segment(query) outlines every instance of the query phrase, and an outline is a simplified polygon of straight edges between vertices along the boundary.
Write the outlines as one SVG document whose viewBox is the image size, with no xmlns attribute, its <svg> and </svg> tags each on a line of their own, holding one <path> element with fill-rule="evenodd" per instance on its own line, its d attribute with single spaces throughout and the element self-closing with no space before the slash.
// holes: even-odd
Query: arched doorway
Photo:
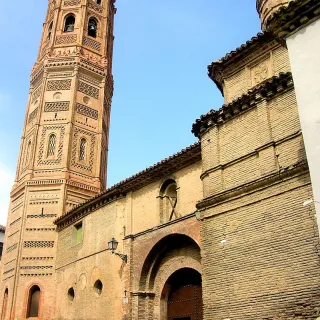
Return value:
<svg viewBox="0 0 320 320">
<path fill-rule="evenodd" d="M 162 295 L 162 310 L 167 320 L 203 320 L 202 288 L 201 274 L 196 270 L 189 268 L 182 268 L 173 273 L 166 282 Z"/>
<path fill-rule="evenodd" d="M 136 320 L 152 319 L 157 320 L 202 320 L 201 264 L 201 260 L 200 247 L 193 239 L 186 235 L 182 234 L 170 234 L 159 241 L 153 246 L 143 264 L 139 284 L 139 294 L 134 297 L 132 303 L 137 306 L 138 314 L 132 318 Z M 186 313 L 170 311 L 177 308 L 184 309 L 184 308 L 181 297 L 188 296 L 190 304 L 196 311 Z"/>
</svg>

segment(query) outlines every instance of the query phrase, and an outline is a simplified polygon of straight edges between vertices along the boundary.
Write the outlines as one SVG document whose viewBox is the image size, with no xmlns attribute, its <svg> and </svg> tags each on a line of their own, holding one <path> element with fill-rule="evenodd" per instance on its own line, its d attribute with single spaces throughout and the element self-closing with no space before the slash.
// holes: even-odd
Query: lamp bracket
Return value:
<svg viewBox="0 0 320 320">
<path fill-rule="evenodd" d="M 127 263 L 127 255 L 121 254 L 113 251 L 112 253 L 118 256 L 126 263 Z"/>
</svg>

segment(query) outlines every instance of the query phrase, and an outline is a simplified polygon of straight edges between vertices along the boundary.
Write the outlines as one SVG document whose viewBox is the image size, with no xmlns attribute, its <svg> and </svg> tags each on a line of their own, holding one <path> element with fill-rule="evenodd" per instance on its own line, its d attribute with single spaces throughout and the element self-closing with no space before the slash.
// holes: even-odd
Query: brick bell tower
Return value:
<svg viewBox="0 0 320 320">
<path fill-rule="evenodd" d="M 291 0 L 256 0 L 256 6 L 261 22 L 261 26 L 263 30 L 265 30 L 267 26 L 267 22 L 270 17 L 281 7 L 283 6 L 287 6 Z"/>
<path fill-rule="evenodd" d="M 55 268 L 57 235 L 53 221 L 75 206 L 105 189 L 110 113 L 110 108 L 113 91 L 112 64 L 114 15 L 116 11 L 114 4 L 115 0 L 49 0 L 38 57 L 31 74 L 30 92 L 27 107 L 16 174 L 16 180 L 12 190 L 1 271 L 0 302 L 1 319 L 23 319 L 35 317 L 42 319 L 54 319 L 55 289 Z"/>
</svg>

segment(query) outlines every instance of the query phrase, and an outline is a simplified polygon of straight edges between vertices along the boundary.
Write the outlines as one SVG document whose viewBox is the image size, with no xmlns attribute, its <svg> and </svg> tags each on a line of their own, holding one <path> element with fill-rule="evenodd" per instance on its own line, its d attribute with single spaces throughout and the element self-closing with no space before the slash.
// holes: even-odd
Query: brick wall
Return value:
<svg viewBox="0 0 320 320">
<path fill-rule="evenodd" d="M 205 319 L 315 319 L 318 314 L 320 304 L 319 295 L 319 284 L 320 276 L 318 247 L 319 243 L 314 217 L 314 211 L 309 208 L 303 207 L 303 202 L 312 195 L 308 172 L 297 176 L 264 189 L 252 195 L 246 194 L 225 204 L 207 210 L 207 217 L 201 224 L 203 278 L 204 300 L 204 311 Z"/>
<path fill-rule="evenodd" d="M 72 224 L 59 232 L 56 267 L 57 271 L 56 282 L 56 319 L 105 319 L 112 320 L 129 319 L 132 313 L 138 315 L 137 305 L 133 303 L 141 304 L 148 314 L 152 317 L 155 306 L 153 298 L 140 299 L 130 293 L 140 291 L 142 268 L 149 253 L 160 240 L 172 234 L 179 234 L 188 235 L 195 242 L 186 248 L 173 248 L 164 259 L 158 276 L 153 277 L 157 287 L 153 292 L 161 291 L 160 287 L 165 284 L 167 272 L 187 263 L 200 271 L 201 267 L 200 258 L 200 225 L 194 215 L 196 208 L 196 202 L 202 199 L 201 166 L 199 162 L 178 171 L 169 176 L 164 175 L 161 179 L 138 190 L 130 192 L 126 195 L 109 203 L 80 220 L 74 220 Z M 160 212 L 159 197 L 161 185 L 169 178 L 175 180 L 178 186 L 178 204 L 177 211 L 180 215 L 172 221 L 168 221 L 164 224 L 160 224 Z M 106 250 L 109 242 L 113 236 L 119 241 L 118 252 L 128 254 L 128 264 L 123 263 L 121 259 Z M 82 221 L 83 231 L 83 241 L 78 244 L 74 244 L 75 226 Z M 99 278 L 104 285 L 102 293 L 99 297 L 94 290 L 94 283 Z M 67 291 L 72 287 L 75 291 L 75 297 L 72 302 L 68 297 Z M 161 302 L 159 295 L 157 304 L 158 308 Z M 128 298 L 128 303 L 123 299 L 126 294 Z"/>
<path fill-rule="evenodd" d="M 290 72 L 290 67 L 288 53 L 287 49 L 280 45 L 274 39 L 268 43 L 262 44 L 259 49 L 253 52 L 249 52 L 245 59 L 239 59 L 225 67 L 223 71 L 224 87 L 223 92 L 224 90 L 225 103 L 229 103 L 244 94 L 250 89 L 267 79 L 275 75 L 279 75 L 280 72 Z"/>
</svg>

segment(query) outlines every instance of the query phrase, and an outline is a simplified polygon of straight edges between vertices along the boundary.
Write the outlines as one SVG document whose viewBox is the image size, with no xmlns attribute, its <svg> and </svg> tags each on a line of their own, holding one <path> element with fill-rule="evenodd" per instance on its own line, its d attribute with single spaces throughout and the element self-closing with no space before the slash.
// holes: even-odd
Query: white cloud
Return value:
<svg viewBox="0 0 320 320">
<path fill-rule="evenodd" d="M 6 223 L 8 211 L 9 207 L 10 193 L 14 180 L 14 172 L 8 168 L 3 164 L 0 161 L 0 224 L 5 225 Z"/>
</svg>

